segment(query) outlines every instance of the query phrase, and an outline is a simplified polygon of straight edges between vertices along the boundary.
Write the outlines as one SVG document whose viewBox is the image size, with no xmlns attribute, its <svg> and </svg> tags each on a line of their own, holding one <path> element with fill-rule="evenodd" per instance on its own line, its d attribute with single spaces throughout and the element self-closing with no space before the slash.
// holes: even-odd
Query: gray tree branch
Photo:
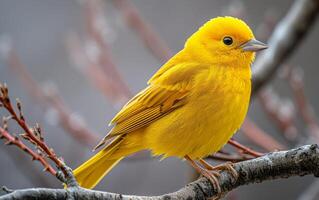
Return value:
<svg viewBox="0 0 319 200">
<path fill-rule="evenodd" d="M 296 0 L 295 2 L 287 14 L 280 22 L 275 28 L 268 42 L 267 41 L 269 48 L 261 55 L 257 58 L 253 66 L 253 95 L 270 79 L 280 66 L 292 53 L 301 42 L 304 37 L 309 31 L 313 24 L 317 16 L 319 9 L 319 0 Z"/>
<path fill-rule="evenodd" d="M 295 176 L 302 176 L 311 174 L 315 176 L 319 176 L 319 146 L 315 144 L 313 145 L 307 145 L 291 150 L 270 153 L 262 157 L 234 164 L 234 168 L 240 176 L 236 181 L 228 171 L 222 171 L 219 183 L 222 190 L 222 194 L 218 194 L 216 190 L 206 178 L 201 178 L 196 181 L 189 184 L 183 188 L 176 192 L 159 196 L 148 197 L 144 196 L 135 196 L 116 194 L 113 193 L 89 190 L 77 187 L 73 187 L 68 189 L 57 189 L 39 188 L 19 190 L 12 191 L 7 189 L 3 190 L 2 193 L 8 193 L 0 197 L 0 200 L 23 199 L 25 200 L 30 199 L 70 200 L 74 199 L 81 200 L 105 200 L 109 199 L 138 200 L 154 200 L 187 199 L 206 199 L 226 194 L 230 191 L 240 186 L 255 183 L 259 183 L 264 181 Z"/>
</svg>

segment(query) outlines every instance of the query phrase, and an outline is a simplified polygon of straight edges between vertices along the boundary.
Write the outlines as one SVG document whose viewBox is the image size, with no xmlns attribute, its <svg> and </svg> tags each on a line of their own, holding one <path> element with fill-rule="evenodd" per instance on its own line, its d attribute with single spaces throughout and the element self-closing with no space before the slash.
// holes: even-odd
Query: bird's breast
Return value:
<svg viewBox="0 0 319 200">
<path fill-rule="evenodd" d="M 152 150 L 154 154 L 158 155 L 182 157 L 188 155 L 193 158 L 202 158 L 219 150 L 231 137 L 241 125 L 246 115 L 248 108 L 251 88 L 250 79 L 244 79 L 227 75 L 221 76 L 212 79 L 210 75 L 203 73 L 201 77 L 196 77 L 195 84 L 187 98 L 187 103 L 180 108 L 160 119 L 155 123 L 152 124 L 147 128 L 145 136 L 147 137 L 147 147 Z"/>
<path fill-rule="evenodd" d="M 216 80 L 207 80 L 202 86 L 195 89 L 190 97 L 188 107 L 189 111 L 186 113 L 192 113 L 190 117 L 193 123 L 192 128 L 194 136 L 192 141 L 194 148 L 192 154 L 193 157 L 204 157 L 219 150 L 232 136 L 240 127 L 243 122 L 248 110 L 251 90 L 251 83 L 250 79 L 244 79 L 240 77 L 230 76 L 225 75 L 215 79 Z"/>
</svg>

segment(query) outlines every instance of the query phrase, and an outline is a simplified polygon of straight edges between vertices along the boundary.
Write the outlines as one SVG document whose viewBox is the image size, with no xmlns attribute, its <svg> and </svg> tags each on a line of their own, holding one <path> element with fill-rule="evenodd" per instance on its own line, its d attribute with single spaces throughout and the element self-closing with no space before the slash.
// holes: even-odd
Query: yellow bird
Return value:
<svg viewBox="0 0 319 200">
<path fill-rule="evenodd" d="M 268 48 L 265 44 L 256 40 L 250 28 L 242 20 L 231 17 L 217 17 L 207 22 L 196 32 L 187 39 L 183 49 L 174 56 L 156 72 L 148 82 L 148 86 L 131 99 L 120 111 L 110 123 L 114 126 L 104 139 L 100 142 L 96 148 L 107 144 L 102 150 L 73 171 L 78 183 L 84 188 L 94 188 L 102 178 L 123 158 L 133 153 L 146 149 L 151 151 L 153 155 L 166 157 L 173 156 L 187 159 L 197 171 L 215 182 L 216 180 L 212 172 L 208 171 L 209 166 L 201 159 L 220 150 L 240 127 L 247 113 L 251 92 L 251 71 L 250 67 L 254 59 L 256 51 Z M 203 167 L 195 162 L 199 160 Z"/>
</svg>

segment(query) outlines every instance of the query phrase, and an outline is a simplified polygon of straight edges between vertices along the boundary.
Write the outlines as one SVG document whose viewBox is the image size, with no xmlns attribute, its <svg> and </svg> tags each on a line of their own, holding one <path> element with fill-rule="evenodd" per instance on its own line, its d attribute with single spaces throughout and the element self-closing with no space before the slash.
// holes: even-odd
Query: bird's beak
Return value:
<svg viewBox="0 0 319 200">
<path fill-rule="evenodd" d="M 250 51 L 255 52 L 269 48 L 268 47 L 267 45 L 255 39 L 253 39 L 249 40 L 249 41 L 245 43 L 240 46 L 241 47 L 243 51 Z"/>
</svg>

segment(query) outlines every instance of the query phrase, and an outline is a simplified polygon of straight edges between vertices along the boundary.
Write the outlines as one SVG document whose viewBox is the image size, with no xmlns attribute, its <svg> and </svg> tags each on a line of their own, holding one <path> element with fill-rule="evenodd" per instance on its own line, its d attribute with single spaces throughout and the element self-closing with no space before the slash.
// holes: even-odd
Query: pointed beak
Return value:
<svg viewBox="0 0 319 200">
<path fill-rule="evenodd" d="M 252 39 L 240 46 L 240 48 L 244 51 L 250 51 L 255 52 L 269 48 L 268 47 L 267 45 L 255 39 Z"/>
</svg>

